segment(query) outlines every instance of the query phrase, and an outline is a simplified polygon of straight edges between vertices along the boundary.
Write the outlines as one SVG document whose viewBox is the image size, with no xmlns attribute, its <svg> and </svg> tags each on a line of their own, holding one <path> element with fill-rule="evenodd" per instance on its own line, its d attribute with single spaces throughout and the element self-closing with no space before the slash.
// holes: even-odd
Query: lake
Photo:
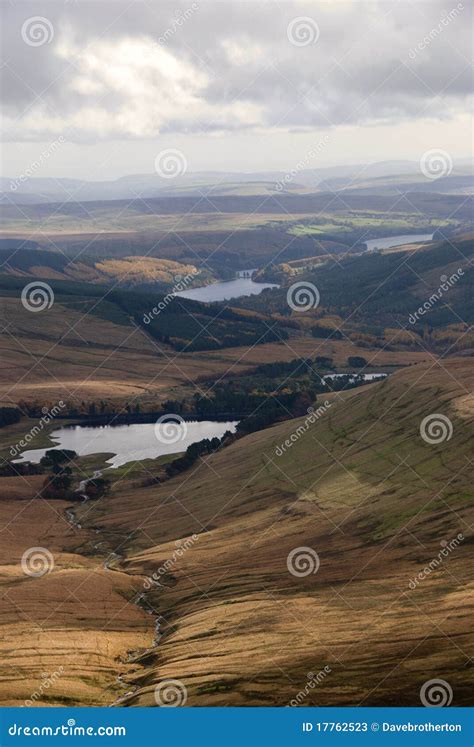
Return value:
<svg viewBox="0 0 474 747">
<path fill-rule="evenodd" d="M 153 459 L 163 455 L 184 452 L 188 446 L 205 438 L 222 437 L 226 431 L 235 432 L 238 421 L 219 422 L 215 421 L 187 421 L 182 423 L 160 424 L 155 433 L 155 423 L 137 424 L 114 426 L 76 426 L 59 428 L 50 434 L 54 445 L 47 448 L 61 448 L 73 450 L 80 456 L 102 453 L 114 453 L 113 457 L 106 461 L 113 469 L 134 460 Z M 38 463 L 48 449 L 36 449 L 23 452 L 17 462 L 28 461 Z"/>
<path fill-rule="evenodd" d="M 223 301 L 244 296 L 259 295 L 265 288 L 275 288 L 280 287 L 276 284 L 268 283 L 256 283 L 251 278 L 245 277 L 239 277 L 234 280 L 214 283 L 209 285 L 178 292 L 174 295 L 181 297 L 202 302 L 212 302 Z"/>
<path fill-rule="evenodd" d="M 411 235 L 401 235 L 369 240 L 364 242 L 367 247 L 367 251 L 373 251 L 376 249 L 385 249 L 398 246 L 405 244 L 432 240 L 434 234 L 413 234 Z"/>
<path fill-rule="evenodd" d="M 351 376 L 351 380 L 355 380 L 357 377 L 363 380 L 368 382 L 380 379 L 380 380 L 385 378 L 389 375 L 386 373 L 368 373 L 360 374 L 356 372 L 352 372 L 350 373 L 338 373 L 325 375 L 322 377 L 324 381 L 329 379 L 330 380 L 339 378 L 347 376 Z"/>
</svg>

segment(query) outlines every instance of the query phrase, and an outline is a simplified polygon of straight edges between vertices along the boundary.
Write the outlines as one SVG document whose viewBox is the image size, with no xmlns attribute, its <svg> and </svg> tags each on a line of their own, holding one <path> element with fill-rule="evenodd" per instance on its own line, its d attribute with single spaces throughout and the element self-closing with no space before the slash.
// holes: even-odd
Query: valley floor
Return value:
<svg viewBox="0 0 474 747">
<path fill-rule="evenodd" d="M 329 409 L 307 429 L 304 419 L 287 421 L 241 439 L 160 486 L 122 469 L 109 496 L 73 507 L 80 529 L 65 521 L 66 504 L 35 498 L 41 477 L 1 478 L 2 554 L 2 658 L 0 697 L 3 704 L 21 704 L 40 686 L 43 674 L 64 670 L 38 702 L 52 705 L 113 704 L 121 694 L 123 705 L 156 705 L 156 687 L 171 678 L 186 687 L 188 705 L 287 705 L 295 700 L 302 705 L 419 705 L 421 685 L 432 679 L 445 679 L 453 691 L 453 706 L 470 704 L 472 591 L 467 562 L 472 541 L 472 489 L 469 478 L 472 430 L 472 371 L 467 358 L 411 366 L 385 381 L 333 397 Z M 54 570 L 40 578 L 26 576 L 20 566 L 24 550 L 36 546 L 46 548 L 54 555 Z M 422 419 L 438 412 L 450 420 L 452 435 L 432 445 L 419 434 Z M 294 434 L 295 438 L 279 457 L 276 449 Z M 438 564 L 430 566 L 444 548 L 453 546 Z M 153 644 L 155 622 L 163 636 Z M 298 552 L 310 565 L 297 564 Z"/>
</svg>

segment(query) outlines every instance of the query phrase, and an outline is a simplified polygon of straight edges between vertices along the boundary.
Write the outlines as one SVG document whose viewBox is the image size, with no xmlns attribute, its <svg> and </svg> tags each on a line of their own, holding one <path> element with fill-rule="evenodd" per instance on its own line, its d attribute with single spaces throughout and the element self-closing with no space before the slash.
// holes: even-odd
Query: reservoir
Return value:
<svg viewBox="0 0 474 747">
<path fill-rule="evenodd" d="M 373 251 L 377 249 L 385 249 L 411 243 L 415 243 L 432 240 L 434 234 L 412 234 L 410 235 L 400 235 L 368 240 L 364 242 L 367 247 L 367 251 Z"/>
<path fill-rule="evenodd" d="M 179 292 L 175 294 L 176 296 L 207 303 L 214 302 L 223 301 L 244 296 L 259 295 L 265 288 L 275 288 L 280 287 L 276 284 L 268 283 L 256 283 L 249 277 L 242 276 L 230 281 L 219 282 L 208 285 Z M 252 271 L 241 271 L 243 273 Z"/>
<path fill-rule="evenodd" d="M 71 426 L 59 428 L 51 433 L 51 439 L 54 443 L 49 448 L 61 448 L 73 450 L 80 456 L 102 453 L 114 453 L 113 457 L 106 461 L 113 469 L 131 461 L 156 458 L 163 455 L 184 452 L 191 444 L 207 438 L 222 437 L 226 431 L 235 432 L 238 421 L 219 422 L 215 421 L 184 421 L 180 423 L 145 423 L 115 426 Z M 23 452 L 18 462 L 29 461 L 37 464 L 48 449 L 36 449 Z"/>
<path fill-rule="evenodd" d="M 345 377 L 350 377 L 351 382 L 359 379 L 365 382 L 377 381 L 385 378 L 389 375 L 385 373 L 356 373 L 339 373 L 329 374 L 322 377 L 324 381 L 328 380 L 332 380 Z"/>
</svg>

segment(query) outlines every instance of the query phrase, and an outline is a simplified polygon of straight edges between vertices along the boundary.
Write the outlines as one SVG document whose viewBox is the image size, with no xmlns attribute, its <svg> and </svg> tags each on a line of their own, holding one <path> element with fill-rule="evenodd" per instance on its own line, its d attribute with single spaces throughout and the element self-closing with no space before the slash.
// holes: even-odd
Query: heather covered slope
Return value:
<svg viewBox="0 0 474 747">
<path fill-rule="evenodd" d="M 62 399 L 79 408 L 82 402 L 107 401 L 113 409 L 128 402 L 139 403 L 142 409 L 154 409 L 166 399 L 181 398 L 184 386 L 193 394 L 196 382 L 205 378 L 218 378 L 230 372 L 237 374 L 258 364 L 327 354 L 342 368 L 350 355 L 364 355 L 375 366 L 399 365 L 430 358 L 422 349 L 411 351 L 361 347 L 348 340 L 316 340 L 310 336 L 293 338 L 290 344 L 278 340 L 265 342 L 261 329 L 269 333 L 269 324 L 248 322 L 256 315 L 241 311 L 243 322 L 223 319 L 220 325 L 222 339 L 232 336 L 229 346 L 218 350 L 193 351 L 187 342 L 184 351 L 176 351 L 169 342 L 161 342 L 149 333 L 150 325 L 139 325 L 113 301 L 112 295 L 106 292 L 104 299 L 95 285 L 54 283 L 55 299 L 52 307 L 39 314 L 30 313 L 22 304 L 20 298 L 24 280 L 1 276 L 0 286 L 0 401 L 8 403 L 23 401 L 52 405 Z M 183 301 L 179 301 L 181 314 L 174 314 L 174 302 L 169 305 L 169 319 L 188 335 L 188 341 L 201 341 L 214 316 L 200 316 L 199 332 L 193 332 L 189 315 L 183 311 Z M 140 298 L 142 313 L 150 311 L 161 297 L 125 293 L 125 298 Z M 242 333 L 242 339 L 260 340 L 259 344 L 233 347 L 239 340 L 230 332 L 238 328 Z M 210 308 L 188 300 L 187 307 L 196 318 L 195 308 Z M 161 328 L 165 314 L 156 316 L 157 329 Z M 210 312 L 219 318 L 224 312 L 220 309 Z"/>
<path fill-rule="evenodd" d="M 104 559 L 92 548 L 101 541 L 93 531 L 70 525 L 66 517 L 66 501 L 42 499 L 39 495 L 44 475 L 0 477 L 0 524 L 2 540 L 0 551 L 0 702 L 2 706 L 47 706 L 110 705 L 123 689 L 117 677 L 133 668 L 127 661 L 128 651 L 144 648 L 153 637 L 153 621 L 132 601 L 135 595 L 134 578 L 123 573 L 110 573 L 103 567 Z"/>
<path fill-rule="evenodd" d="M 455 705 L 468 705 L 472 642 L 469 637 L 472 603 L 467 563 L 472 542 L 472 493 L 469 476 L 472 429 L 472 369 L 468 360 L 450 360 L 411 367 L 378 384 L 332 402 L 306 430 L 297 429 L 304 421 L 289 421 L 245 437 L 169 482 L 148 487 L 122 474 L 110 496 L 79 511 L 81 523 L 103 529 L 111 550 L 119 537 L 128 537 L 120 567 L 133 575 L 155 576 L 161 583 L 146 593 L 146 603 L 160 618 L 162 637 L 158 645 L 137 658 L 135 673 L 127 675 L 128 705 L 153 705 L 155 685 L 168 678 L 181 680 L 187 688 L 189 705 L 286 705 L 303 690 L 305 705 L 419 705 L 419 689 L 428 679 L 443 678 L 453 687 Z M 297 576 L 287 570 L 288 555 L 298 547 L 317 552 L 320 564 L 318 572 Z M 436 413 L 447 419 L 446 440 L 429 444 L 419 433 L 423 419 Z M 276 448 L 295 433 L 294 443 L 279 457 Z M 315 687 L 308 687 L 308 681 L 327 666 L 326 673 Z M 451 548 L 435 567 L 428 567 L 446 547 Z"/>
</svg>

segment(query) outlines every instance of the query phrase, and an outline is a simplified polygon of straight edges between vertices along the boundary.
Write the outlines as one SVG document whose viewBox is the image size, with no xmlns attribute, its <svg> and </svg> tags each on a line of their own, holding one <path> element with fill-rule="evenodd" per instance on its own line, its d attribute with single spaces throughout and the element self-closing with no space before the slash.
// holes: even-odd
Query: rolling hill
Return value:
<svg viewBox="0 0 474 747">
<path fill-rule="evenodd" d="M 38 204 L 21 206 L 0 204 L 1 235 L 5 240 L 37 242 L 42 249 L 59 250 L 73 258 L 86 255 L 103 258 L 145 256 L 169 259 L 186 264 L 203 265 L 221 277 L 229 277 L 235 270 L 266 266 L 318 255 L 361 251 L 367 239 L 406 233 L 432 233 L 440 229 L 448 237 L 456 230 L 472 228 L 472 197 L 464 195 L 445 195 L 422 193 L 395 195 L 368 195 L 353 193 L 342 196 L 328 193 L 256 195 L 177 195 L 158 198 Z"/>
<path fill-rule="evenodd" d="M 88 181 L 77 179 L 31 177 L 22 181 L 6 177 L 0 178 L 0 200 L 5 203 L 28 204 L 69 200 L 92 201 L 102 199 L 133 199 L 138 196 L 149 198 L 177 194 L 191 195 L 195 194 L 222 195 L 227 193 L 242 194 L 252 193 L 265 195 L 277 192 L 277 184 L 286 178 L 286 171 L 240 172 L 227 172 L 207 171 L 181 174 L 171 181 L 160 177 L 157 173 L 129 175 L 114 180 L 98 181 Z M 312 169 L 299 169 L 296 177 L 285 189 L 299 191 L 330 191 L 347 186 L 363 189 L 373 184 L 375 189 L 380 181 L 393 182 L 410 190 L 410 186 L 418 182 L 425 192 L 436 189 L 438 183 L 446 193 L 455 188 L 455 179 L 471 173 L 473 167 L 468 158 L 455 164 L 452 176 L 435 182 L 422 178 L 418 161 L 398 161 L 351 165 Z"/>
<path fill-rule="evenodd" d="M 178 541 L 197 533 L 196 543 L 179 557 L 145 598 L 159 618 L 162 637 L 156 648 L 137 658 L 137 673 L 126 680 L 137 689 L 125 702 L 135 705 L 151 705 L 154 686 L 166 677 L 176 677 L 186 683 L 190 705 L 285 705 L 307 682 L 308 672 L 330 667 L 331 673 L 308 697 L 306 705 L 417 705 L 421 685 L 430 678 L 443 677 L 453 686 L 457 705 L 468 704 L 469 615 L 467 559 L 471 542 L 472 489 L 469 483 L 469 443 L 472 438 L 472 371 L 466 363 L 454 361 L 447 365 L 435 363 L 400 373 L 362 393 L 337 401 L 279 458 L 274 450 L 302 425 L 291 421 L 245 438 L 213 457 L 186 478 L 140 492 L 140 509 L 131 504 L 127 485 L 117 484 L 112 515 L 106 505 L 86 507 L 79 515 L 113 533 L 123 533 L 132 527 L 141 527 L 126 544 L 126 556 L 120 568 L 150 577 L 168 559 Z M 426 443 L 419 431 L 424 417 L 440 412 L 452 422 L 453 437 L 438 444 Z M 318 572 L 299 576 L 288 572 L 287 555 L 297 547 L 310 547 L 319 554 Z M 411 588 L 410 583 L 453 537 L 464 537 L 447 561 Z"/>
<path fill-rule="evenodd" d="M 339 370 L 345 370 L 349 356 L 363 357 L 369 366 L 405 365 L 430 359 L 434 355 L 468 354 L 474 346 L 472 327 L 472 237 L 406 250 L 329 260 L 312 269 L 298 268 L 298 275 L 281 276 L 285 287 L 229 304 L 207 305 L 184 299 L 165 302 L 163 293 L 130 291 L 97 284 L 58 279 L 72 270 L 62 254 L 38 253 L 37 249 L 19 250 L 11 260 L 14 275 L 0 275 L 1 352 L 0 397 L 6 404 L 23 400 L 45 404 L 65 399 L 75 408 L 103 399 L 114 409 L 133 400 L 146 410 L 155 410 L 164 399 L 178 399 L 191 394 L 198 381 L 244 372 L 259 364 L 321 356 L 331 357 Z M 45 278 L 54 294 L 54 305 L 37 315 L 24 308 L 19 297 L 32 271 Z M 290 310 L 287 299 L 288 288 L 295 282 L 313 283 L 320 291 L 320 305 L 305 312 Z M 453 278 L 461 267 L 464 273 L 439 294 L 442 277 Z M 103 263 L 120 274 L 125 261 Z M 412 315 L 428 301 L 428 310 L 416 318 Z M 40 257 L 44 265 L 31 265 Z M 49 271 L 42 275 L 47 260 Z"/>
<path fill-rule="evenodd" d="M 453 705 L 468 705 L 471 700 L 470 680 L 472 599 L 467 566 L 472 538 L 472 488 L 469 478 L 470 443 L 472 439 L 472 371 L 465 359 L 415 365 L 365 389 L 336 395 L 308 427 L 306 420 L 288 421 L 245 437 L 210 456 L 192 470 L 161 485 L 133 471 L 119 471 L 109 496 L 73 508 L 81 529 L 55 519 L 53 532 L 45 527 L 65 506 L 34 500 L 34 483 L 27 489 L 23 478 L 9 479 L 5 509 L 21 508 L 10 522 L 9 551 L 2 588 L 8 603 L 1 621 L 7 634 L 3 660 L 19 674 L 8 702 L 21 702 L 40 675 L 30 664 L 41 656 L 41 670 L 65 669 L 46 696 L 49 705 L 85 703 L 106 701 L 132 706 L 156 705 L 155 688 L 170 678 L 186 687 L 188 705 L 420 705 L 420 688 L 428 679 L 443 678 L 453 690 Z M 17 566 L 24 544 L 50 547 L 56 559 L 54 570 L 43 578 L 24 580 Z M 424 420 L 432 415 L 442 430 L 431 430 Z M 153 643 L 153 625 L 159 624 L 159 637 Z"/>
<path fill-rule="evenodd" d="M 85 254 L 75 258 L 70 258 L 60 251 L 44 251 L 36 243 L 17 240 L 0 240 L 0 269 L 2 274 L 18 277 L 31 277 L 47 280 L 66 280 L 129 288 L 139 287 L 146 290 L 151 288 L 155 291 L 168 291 L 182 278 L 189 275 L 199 276 L 199 283 L 204 282 L 210 275 L 205 271 L 200 273 L 194 265 L 184 264 L 173 260 L 139 256 L 97 260 Z"/>
<path fill-rule="evenodd" d="M 287 287 L 296 282 L 308 288 L 310 296 L 318 290 L 319 300 L 317 307 L 302 311 L 297 308 L 291 312 L 291 318 L 308 328 L 315 324 L 326 329 L 328 335 L 342 334 L 352 340 L 370 345 L 420 347 L 442 353 L 452 354 L 457 351 L 470 350 L 474 347 L 472 328 L 474 320 L 473 292 L 474 278 L 472 266 L 474 240 L 472 234 L 456 238 L 378 252 L 340 258 L 333 256 L 318 264 L 313 262 L 294 271 L 291 267 L 275 268 L 263 274 L 264 278 L 282 282 L 284 287 L 274 291 L 264 299 L 257 297 L 240 299 L 237 305 L 253 311 L 261 310 L 264 303 L 266 311 L 277 315 L 289 315 Z"/>
</svg>

